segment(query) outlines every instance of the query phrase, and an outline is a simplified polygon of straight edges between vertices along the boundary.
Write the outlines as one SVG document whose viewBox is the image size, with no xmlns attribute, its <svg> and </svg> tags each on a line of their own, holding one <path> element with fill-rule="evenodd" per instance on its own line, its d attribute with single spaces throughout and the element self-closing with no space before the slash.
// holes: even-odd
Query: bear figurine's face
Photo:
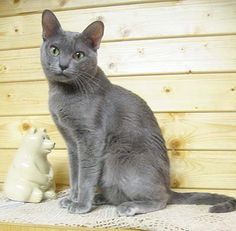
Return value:
<svg viewBox="0 0 236 231">
<path fill-rule="evenodd" d="M 30 129 L 29 133 L 24 137 L 23 145 L 29 150 L 31 150 L 32 153 L 35 153 L 45 155 L 49 154 L 54 147 L 55 146 L 55 142 L 52 141 L 47 134 L 45 129 L 39 129 L 41 130 L 34 129 Z"/>
<path fill-rule="evenodd" d="M 50 153 L 53 148 L 54 148 L 55 144 L 52 140 L 50 140 L 49 136 L 45 134 L 44 136 L 43 134 L 42 140 L 43 138 L 41 148 L 42 153 L 46 154 Z"/>
</svg>

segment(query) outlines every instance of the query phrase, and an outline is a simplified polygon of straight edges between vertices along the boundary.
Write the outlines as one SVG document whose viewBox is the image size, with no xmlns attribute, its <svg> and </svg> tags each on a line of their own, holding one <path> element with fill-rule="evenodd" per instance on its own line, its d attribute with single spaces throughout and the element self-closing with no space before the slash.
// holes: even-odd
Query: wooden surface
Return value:
<svg viewBox="0 0 236 231">
<path fill-rule="evenodd" d="M 103 43 L 98 53 L 99 57 L 98 62 L 107 75 L 114 76 L 160 74 L 170 74 L 214 72 L 236 72 L 236 35 L 229 35 L 227 36 L 205 37 L 162 39 L 138 40 L 133 41 L 115 42 Z M 39 48 L 31 48 L 27 49 L 0 51 L 0 78 L 2 82 L 29 80 L 44 79 L 39 56 L 40 53 Z"/>
<path fill-rule="evenodd" d="M 159 2 L 164 1 L 166 0 L 98 0 L 100 1 L 94 0 L 69 0 L 71 1 L 55 0 L 51 1 L 45 0 L 36 1 L 28 0 L 1 0 L 0 11 L 0 16 L 4 16 L 18 14 L 34 13 L 41 12 L 45 9 L 50 9 L 56 11 L 64 11 L 74 9 L 80 9 L 80 8 L 84 9 L 94 7 L 96 8 L 104 6 L 111 6 L 124 5 L 147 2 L 145 3 L 155 2 Z M 174 2 L 176 1 L 174 0 L 169 0 Z"/>
<path fill-rule="evenodd" d="M 171 162 L 171 177 L 172 181 L 170 185 L 174 188 L 215 189 L 225 189 L 230 190 L 235 189 L 236 181 L 236 151 L 187 151 L 173 150 L 168 152 Z M 49 155 L 49 159 L 52 164 L 55 174 L 56 183 L 65 185 L 69 184 L 67 160 L 67 152 L 64 148 L 63 150 L 55 150 Z M 0 182 L 4 180 L 7 171 L 14 156 L 15 150 L 10 150 L 0 149 Z"/>
<path fill-rule="evenodd" d="M 108 1 L 104 0 L 94 1 L 81 0 L 79 1 L 60 1 L 66 3 L 68 8 L 85 5 L 89 5 L 116 4 L 122 1 L 128 3 L 128 5 L 93 8 L 76 10 L 64 10 L 60 7 L 60 12 L 55 12 L 65 30 L 77 31 L 81 32 L 89 23 L 95 20 L 102 20 L 106 25 L 104 38 L 104 42 L 109 41 L 143 39 L 157 38 L 176 37 L 234 34 L 236 33 L 236 16 L 235 12 L 236 4 L 235 0 L 219 1 L 189 0 L 180 1 L 176 0 L 160 1 L 124 0 Z M 30 47 L 38 47 L 41 42 L 41 26 L 40 21 L 41 13 L 37 13 L 31 14 L 25 14 L 13 17 L 5 17 L 0 20 L 0 33 L 5 36 L 0 36 L 1 49 L 8 49 Z M 31 1 L 29 0 L 25 1 L 19 0 L 19 6 L 11 4 L 7 0 L 1 2 L 0 9 L 0 15 L 8 12 L 21 11 L 25 4 L 28 6 L 30 11 L 41 11 L 46 8 L 57 9 L 59 1 Z M 132 2 L 150 2 L 154 3 L 138 4 L 132 4 Z"/>
<path fill-rule="evenodd" d="M 199 112 L 199 111 L 204 112 L 212 111 L 216 112 L 229 111 L 236 111 L 236 73 L 221 73 L 217 74 L 202 74 L 180 75 L 164 75 L 142 76 L 118 77 L 109 78 L 113 83 L 124 87 L 132 91 L 142 97 L 155 112 L 184 112 L 188 111 Z M 27 115 L 48 114 L 48 102 L 47 98 L 48 88 L 47 81 L 38 81 L 16 82 L 0 83 L 0 116 L 13 115 Z M 188 100 L 190 96 L 192 100 Z"/>
<path fill-rule="evenodd" d="M 228 112 L 220 113 L 213 113 L 157 113 L 155 114 L 163 133 L 168 148 L 178 150 L 236 150 L 236 144 L 235 140 L 236 134 L 236 112 L 226 113 Z M 8 149 L 7 148 L 13 149 L 17 148 L 20 144 L 22 137 L 30 127 L 42 127 L 46 128 L 50 136 L 56 143 L 56 149 L 65 149 L 65 144 L 60 134 L 57 130 L 50 116 L 48 115 L 37 115 L 33 116 L 11 116 L 1 117 L 0 124 L 0 148 Z"/>
<path fill-rule="evenodd" d="M 105 33 L 101 48 L 98 53 L 99 64 L 113 83 L 124 87 L 134 92 L 144 98 L 153 110 L 160 125 L 165 138 L 171 163 L 171 184 L 175 191 L 201 191 L 222 193 L 236 197 L 236 14 L 236 0 L 185 0 L 181 1 L 173 0 L 105 0 L 38 1 L 22 0 L 2 0 L 0 6 L 0 190 L 12 159 L 22 137 L 30 127 L 45 127 L 52 139 L 56 141 L 56 150 L 49 156 L 55 170 L 58 189 L 68 186 L 67 154 L 64 142 L 54 125 L 48 113 L 47 97 L 48 87 L 40 65 L 39 48 L 41 41 L 41 12 L 46 8 L 55 10 L 62 25 L 66 30 L 75 31 L 82 31 L 92 20 L 102 20 L 105 24 Z M 32 230 L 37 231 L 35 227 L 25 227 L 17 226 L 17 230 Z M 16 226 L 0 226 L 0 230 L 15 230 Z"/>
<path fill-rule="evenodd" d="M 103 229 L 99 228 L 95 228 L 77 227 L 59 226 L 54 226 L 38 225 L 26 224 L 22 224 L 6 223 L 0 222 L 0 230 L 3 231 L 58 231 L 62 230 L 71 231 L 77 230 L 75 231 L 89 231 L 94 230 L 100 231 Z M 139 230 L 137 229 L 129 229 L 121 228 L 118 230 L 122 231 L 126 231 Z M 106 228 L 106 230 L 111 231 L 117 231 L 117 229 L 113 228 Z"/>
</svg>

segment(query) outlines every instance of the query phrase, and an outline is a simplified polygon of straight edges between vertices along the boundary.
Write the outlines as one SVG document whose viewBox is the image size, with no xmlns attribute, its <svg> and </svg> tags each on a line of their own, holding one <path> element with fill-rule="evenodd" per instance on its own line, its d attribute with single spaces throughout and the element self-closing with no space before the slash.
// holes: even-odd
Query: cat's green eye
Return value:
<svg viewBox="0 0 236 231">
<path fill-rule="evenodd" d="M 50 54 L 53 56 L 58 56 L 60 53 L 59 49 L 57 47 L 53 46 L 51 46 L 50 49 Z"/>
<path fill-rule="evenodd" d="M 74 59 L 78 61 L 79 60 L 85 56 L 84 52 L 79 51 L 81 52 L 76 52 L 73 56 Z"/>
</svg>

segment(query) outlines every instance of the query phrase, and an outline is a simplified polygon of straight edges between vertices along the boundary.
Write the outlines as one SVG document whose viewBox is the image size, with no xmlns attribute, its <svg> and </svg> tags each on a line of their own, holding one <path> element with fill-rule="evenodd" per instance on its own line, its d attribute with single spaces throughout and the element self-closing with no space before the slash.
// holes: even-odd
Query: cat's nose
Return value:
<svg viewBox="0 0 236 231">
<path fill-rule="evenodd" d="M 59 65 L 62 71 L 66 70 L 68 67 L 68 65 L 63 65 L 61 64 Z"/>
</svg>

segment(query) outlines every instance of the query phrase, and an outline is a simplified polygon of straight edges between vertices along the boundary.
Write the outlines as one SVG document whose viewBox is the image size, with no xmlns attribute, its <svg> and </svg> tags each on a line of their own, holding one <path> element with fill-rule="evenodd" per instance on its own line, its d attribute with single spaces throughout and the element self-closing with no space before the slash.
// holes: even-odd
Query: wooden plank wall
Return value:
<svg viewBox="0 0 236 231">
<path fill-rule="evenodd" d="M 171 166 L 172 187 L 179 191 L 208 191 L 225 193 L 236 196 L 236 0 L 165 0 L 161 1 L 147 0 L 74 0 L 67 1 L 59 0 L 51 1 L 43 0 L 39 1 L 21 0 L 2 0 L 0 4 L 0 182 L 3 182 L 10 163 L 24 133 L 31 127 L 45 127 L 52 139 L 56 140 L 56 150 L 49 156 L 56 173 L 57 186 L 68 185 L 68 175 L 65 145 L 60 135 L 56 129 L 48 113 L 47 100 L 48 87 L 40 65 L 39 54 L 39 48 L 41 41 L 41 11 L 46 8 L 54 10 L 64 28 L 73 31 L 80 31 L 93 21 L 98 19 L 104 22 L 106 27 L 103 41 L 99 54 L 99 64 L 109 77 L 112 82 L 133 91 L 145 99 L 155 113 L 164 134 L 169 151 Z"/>
</svg>

